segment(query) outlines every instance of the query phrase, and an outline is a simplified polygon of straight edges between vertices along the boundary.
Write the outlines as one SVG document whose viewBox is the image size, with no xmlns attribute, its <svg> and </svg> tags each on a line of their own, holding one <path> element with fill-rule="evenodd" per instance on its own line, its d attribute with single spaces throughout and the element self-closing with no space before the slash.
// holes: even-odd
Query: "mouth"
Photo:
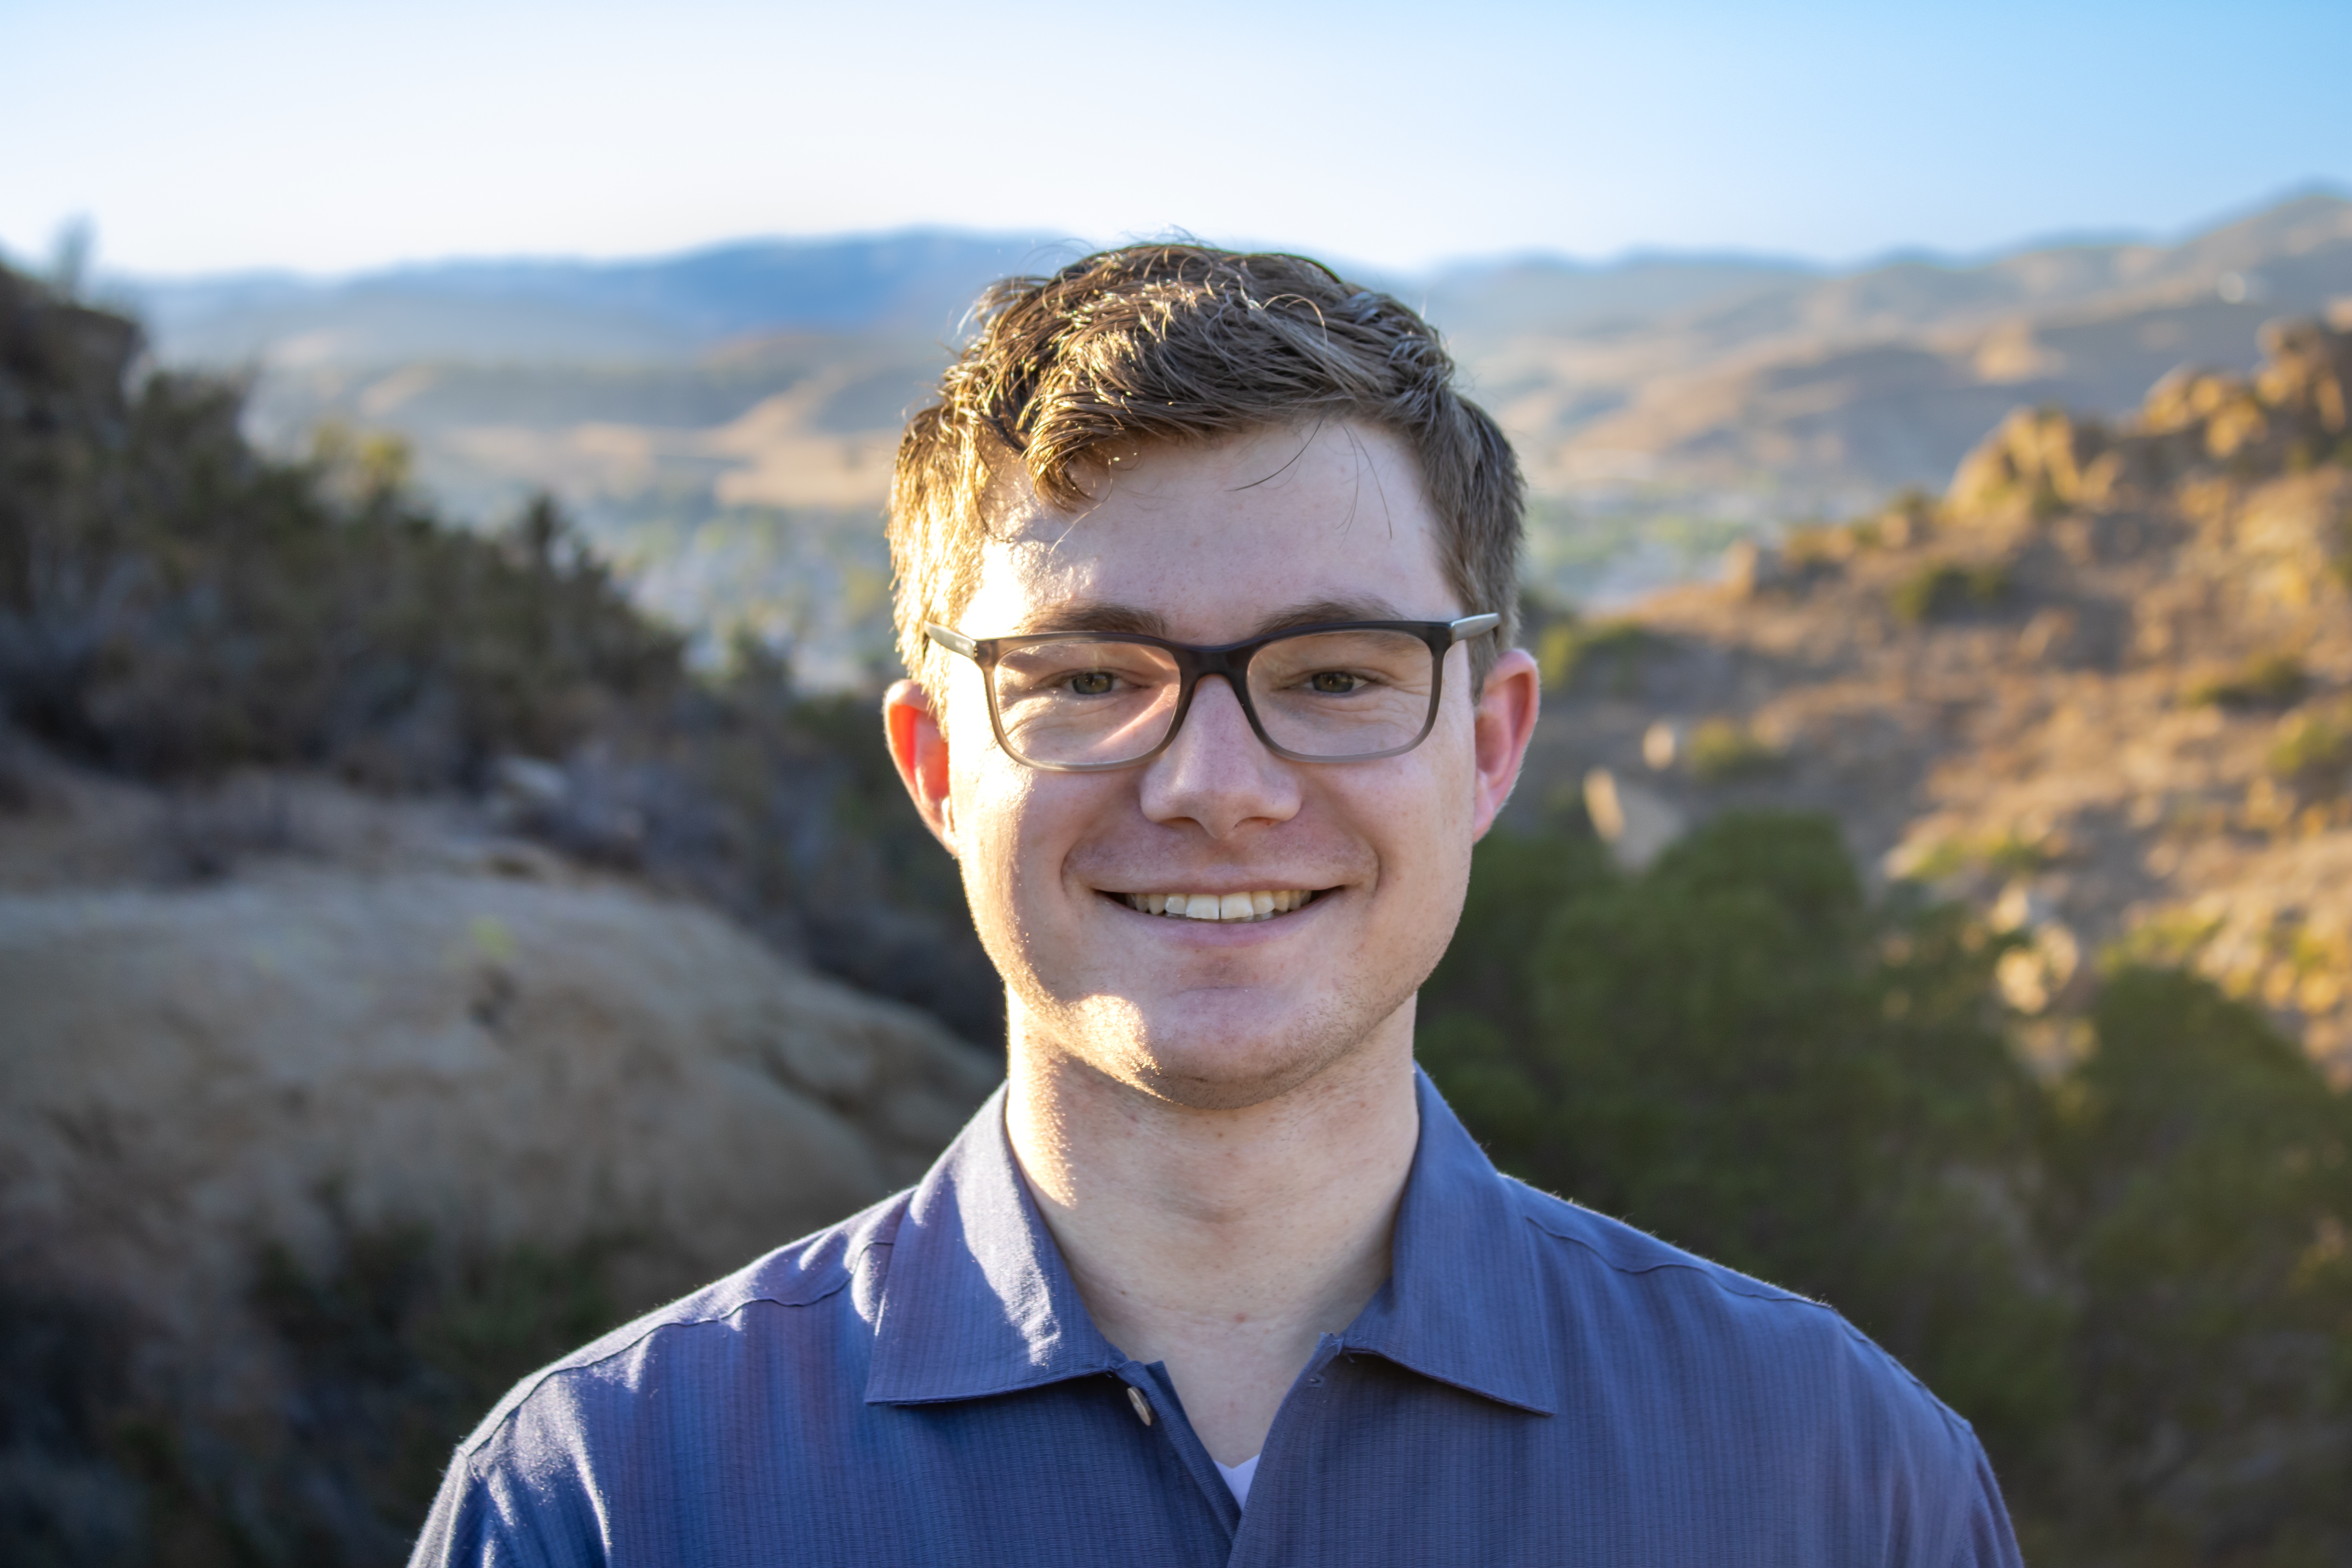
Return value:
<svg viewBox="0 0 2352 1568">
<path fill-rule="evenodd" d="M 1318 889 L 1286 889 L 1231 893 L 1113 893 L 1107 895 L 1144 914 L 1224 923 L 1243 923 L 1270 921 L 1302 909 L 1318 896 Z"/>
</svg>

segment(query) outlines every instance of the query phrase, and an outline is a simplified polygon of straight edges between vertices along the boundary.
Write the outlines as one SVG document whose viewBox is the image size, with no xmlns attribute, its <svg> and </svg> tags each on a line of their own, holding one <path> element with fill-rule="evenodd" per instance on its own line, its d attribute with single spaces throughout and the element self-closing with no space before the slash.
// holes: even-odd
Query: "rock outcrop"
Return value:
<svg viewBox="0 0 2352 1568">
<path fill-rule="evenodd" d="M 1964 461 L 1945 498 L 1915 497 L 1846 526 L 1801 531 L 1737 560 L 1726 583 L 1668 592 L 1584 637 L 1642 653 L 1549 693 L 1521 810 L 1570 801 L 1594 768 L 1640 781 L 1690 819 L 1737 803 L 1830 810 L 1864 857 L 1971 900 L 2028 939 L 2004 963 L 2004 992 L 2061 1049 L 2108 955 L 2189 964 L 2268 1009 L 2342 1077 L 2352 1077 L 2352 325 L 2274 322 L 2262 335 L 2266 362 L 2252 375 L 2182 371 L 2158 383 L 2137 415 L 2110 424 L 2048 408 L 2017 410 Z M 1773 768 L 1707 771 L 1693 749 L 1644 742 L 1711 724 L 1770 751 Z"/>
<path fill-rule="evenodd" d="M 215 1331 L 210 1314 L 235 1300 L 250 1241 L 322 1245 L 328 1198 L 352 1222 L 418 1221 L 462 1246 L 561 1247 L 601 1233 L 625 1238 L 656 1259 L 671 1285 L 717 1273 L 909 1182 L 968 1115 L 992 1079 L 984 1059 L 914 1011 L 871 999 L 789 964 L 709 910 L 618 885 L 573 886 L 432 870 L 374 877 L 291 867 L 213 887 L 0 894 L 0 993 L 8 998 L 0 1063 L 0 1225 L 19 1240 L 58 1238 L 58 1269 L 151 1306 L 187 1333 Z"/>
<path fill-rule="evenodd" d="M 1948 494 L 1946 511 L 1956 520 L 1979 521 L 2023 512 L 2042 520 L 2071 509 L 2107 509 L 2134 500 L 2147 505 L 2176 480 L 2218 464 L 2231 478 L 2309 468 L 2329 458 L 2352 434 L 2347 423 L 2347 388 L 2352 388 L 2352 334 L 2306 321 L 2268 323 L 2260 335 L 2266 363 L 2254 376 L 2182 369 L 2157 383 L 2137 415 L 2114 427 L 2056 409 L 2018 410 L 1962 461 Z"/>
<path fill-rule="evenodd" d="M 504 1258 L 594 1260 L 585 1289 L 608 1315 L 643 1308 L 865 1205 L 916 1178 L 985 1096 L 1001 1069 L 920 1012 L 857 993 L 788 961 L 714 910 L 499 835 L 485 809 L 451 798 L 386 802 L 322 782 L 252 777 L 193 804 L 37 762 L 12 771 L 13 804 L 0 826 L 0 1314 L 102 1324 L 114 1348 L 79 1373 L 57 1373 L 65 1407 L 100 1406 L 85 1453 L 51 1436 L 0 1440 L 0 1510 L 94 1546 L 91 1519 L 192 1491 L 226 1496 L 204 1528 L 264 1530 L 305 1497 L 333 1499 L 292 1524 L 326 1532 L 344 1556 L 394 1557 L 446 1445 L 496 1390 L 457 1386 L 438 1363 L 409 1367 L 420 1270 L 450 1279 Z M 447 1421 L 404 1493 L 365 1502 L 419 1408 Z M 129 1421 L 165 1431 L 176 1468 L 140 1497 L 114 1438 Z M 350 1412 L 352 1379 L 396 1388 L 378 1417 Z M 362 1254 L 406 1259 L 388 1275 Z"/>
</svg>

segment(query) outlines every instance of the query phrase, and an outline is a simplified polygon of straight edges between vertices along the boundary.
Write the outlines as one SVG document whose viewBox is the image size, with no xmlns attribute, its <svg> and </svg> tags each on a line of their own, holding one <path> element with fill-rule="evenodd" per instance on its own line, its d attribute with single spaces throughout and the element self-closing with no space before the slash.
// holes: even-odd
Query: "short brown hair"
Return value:
<svg viewBox="0 0 2352 1568">
<path fill-rule="evenodd" d="M 1008 278 L 984 291 L 975 310 L 976 333 L 943 377 L 938 400 L 913 416 L 898 451 L 887 518 L 899 647 L 909 673 L 936 679 L 940 668 L 922 631 L 925 620 L 951 624 L 973 591 L 992 488 L 1019 468 L 1048 503 L 1076 511 L 1089 499 L 1072 476 L 1073 463 L 1111 442 L 1202 441 L 1271 426 L 1352 419 L 1391 433 L 1414 456 L 1440 529 L 1441 564 L 1465 613 L 1499 612 L 1502 626 L 1471 646 L 1476 683 L 1516 635 L 1524 485 L 1514 452 L 1492 418 L 1454 389 L 1454 364 L 1426 321 L 1391 296 L 1354 287 L 1320 263 L 1286 254 L 1233 252 L 1195 245 L 1145 244 L 1097 252 L 1045 277 Z"/>
</svg>

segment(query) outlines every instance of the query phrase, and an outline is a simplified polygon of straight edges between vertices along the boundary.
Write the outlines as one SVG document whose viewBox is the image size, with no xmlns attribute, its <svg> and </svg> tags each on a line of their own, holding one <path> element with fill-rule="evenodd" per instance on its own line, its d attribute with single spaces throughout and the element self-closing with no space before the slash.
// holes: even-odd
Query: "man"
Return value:
<svg viewBox="0 0 2352 1568">
<path fill-rule="evenodd" d="M 991 294 L 977 335 L 904 438 L 890 510 L 902 645 L 910 674 L 885 700 L 888 742 L 915 804 L 961 865 L 975 922 L 1007 985 L 1009 1079 L 919 1186 L 602 1340 L 517 1388 L 458 1453 L 418 1552 L 419 1562 L 959 1563 L 2014 1563 L 1998 1492 L 1969 1428 L 1832 1312 L 1496 1175 L 1412 1060 L 1414 995 L 1453 934 L 1471 854 L 1511 790 L 1538 709 L 1535 666 L 1512 646 L 1521 485 L 1509 448 L 1412 312 L 1298 258 L 1157 246 L 1114 250 Z"/>
</svg>

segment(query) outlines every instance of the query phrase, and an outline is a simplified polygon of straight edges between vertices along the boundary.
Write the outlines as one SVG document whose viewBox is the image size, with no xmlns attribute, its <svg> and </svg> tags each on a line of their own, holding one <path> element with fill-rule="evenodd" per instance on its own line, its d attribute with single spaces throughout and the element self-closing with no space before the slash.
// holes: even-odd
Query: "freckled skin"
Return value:
<svg viewBox="0 0 2352 1568">
<path fill-rule="evenodd" d="M 1437 727 L 1414 752 L 1369 763 L 1296 763 L 1266 752 L 1222 679 L 1204 680 L 1176 742 L 1150 765 L 1104 773 L 1054 775 L 1022 767 L 992 743 L 980 671 L 960 659 L 939 698 L 902 682 L 886 708 L 891 742 L 912 795 L 959 861 L 979 932 L 1008 985 L 1012 1091 L 1006 1114 L 1016 1153 L 1097 1321 L 1132 1356 L 1166 1360 L 1205 1443 L 1226 1464 L 1256 1453 L 1286 1388 L 1321 1331 L 1343 1328 L 1387 1276 L 1389 1227 L 1415 1139 L 1411 1050 L 1413 994 L 1441 957 L 1459 916 L 1472 847 L 1508 795 L 1537 711 L 1533 660 L 1504 653 L 1481 695 L 1471 692 L 1469 648 L 1448 652 Z M 1442 621 L 1500 607 L 1460 604 L 1446 584 L 1412 458 L 1382 432 L 1329 426 L 1122 453 L 1092 479 L 1096 505 L 1071 518 L 1027 498 L 1002 516 L 957 628 L 978 637 L 1053 628 L 1055 607 L 1082 601 L 1129 605 L 1161 616 L 1167 636 L 1204 645 L 1243 640 L 1293 605 L 1381 601 L 1397 618 Z M 1322 889 L 1307 908 L 1267 921 L 1227 924 L 1139 913 L 1104 892 L 1263 889 Z M 948 741 L 929 711 L 943 703 Z"/>
</svg>

